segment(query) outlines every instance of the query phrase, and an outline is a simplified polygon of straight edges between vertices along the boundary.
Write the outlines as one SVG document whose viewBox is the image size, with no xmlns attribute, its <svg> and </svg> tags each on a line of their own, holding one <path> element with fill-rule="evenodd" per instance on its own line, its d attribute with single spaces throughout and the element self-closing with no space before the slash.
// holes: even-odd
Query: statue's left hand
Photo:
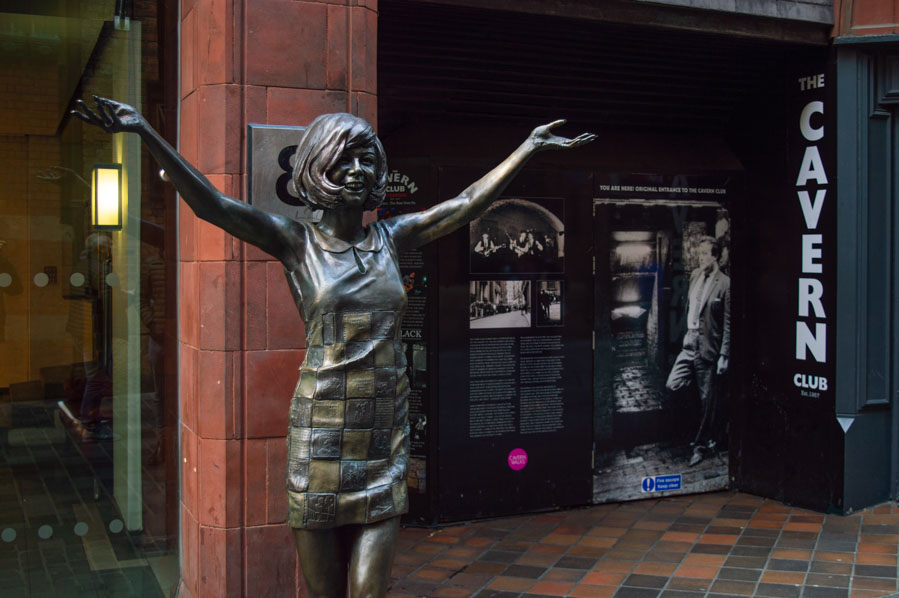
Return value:
<svg viewBox="0 0 899 598">
<path fill-rule="evenodd" d="M 145 121 L 138 111 L 131 106 L 114 100 L 97 96 L 93 96 L 96 106 L 96 111 L 90 109 L 83 100 L 76 100 L 77 108 L 69 113 L 88 123 L 99 127 L 108 133 L 129 132 L 139 132 L 145 125 Z"/>
<path fill-rule="evenodd" d="M 550 131 L 554 128 L 560 126 L 566 122 L 563 118 L 551 123 L 540 126 L 534 129 L 529 138 L 538 150 L 570 148 L 578 147 L 586 144 L 596 139 L 596 135 L 591 133 L 584 133 L 572 139 L 567 138 L 555 135 Z"/>
</svg>

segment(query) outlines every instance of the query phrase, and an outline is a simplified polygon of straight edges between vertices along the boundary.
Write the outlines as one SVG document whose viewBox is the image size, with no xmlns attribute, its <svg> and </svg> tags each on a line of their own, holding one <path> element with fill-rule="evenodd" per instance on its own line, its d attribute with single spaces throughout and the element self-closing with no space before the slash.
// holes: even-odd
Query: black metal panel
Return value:
<svg viewBox="0 0 899 598">
<path fill-rule="evenodd" d="M 724 132 L 738 116 L 744 99 L 772 83 L 788 45 L 712 35 L 528 14 L 425 4 L 403 0 L 382 0 L 379 5 L 379 122 L 382 133 L 411 120 L 467 120 L 532 124 L 549 113 L 596 126 L 638 129 Z"/>
</svg>

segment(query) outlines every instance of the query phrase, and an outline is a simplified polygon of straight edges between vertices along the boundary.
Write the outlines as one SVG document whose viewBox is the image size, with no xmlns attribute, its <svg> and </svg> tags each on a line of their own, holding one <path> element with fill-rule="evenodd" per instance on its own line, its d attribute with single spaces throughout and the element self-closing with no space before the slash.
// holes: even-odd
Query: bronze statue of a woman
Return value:
<svg viewBox="0 0 899 598">
<path fill-rule="evenodd" d="M 370 123 L 350 114 L 325 114 L 312 121 L 298 147 L 292 176 L 297 193 L 310 207 L 324 211 L 319 223 L 301 222 L 263 211 L 222 194 L 153 130 L 137 111 L 128 105 L 95 96 L 95 111 L 79 100 L 74 115 L 109 132 L 137 132 L 196 215 L 279 259 L 306 328 L 306 354 L 290 407 L 287 475 L 288 513 L 309 594 L 318 597 L 366 596 L 386 595 L 401 514 L 407 511 L 407 472 L 409 437 L 406 365 L 399 334 L 406 299 L 398 262 L 400 252 L 418 247 L 453 231 L 481 215 L 532 155 L 541 150 L 577 147 L 595 139 L 591 133 L 568 139 L 550 133 L 563 120 L 537 127 L 516 151 L 457 197 L 420 212 L 403 215 L 363 226 L 363 212 L 377 207 L 385 195 L 387 175 L 386 155 Z"/>
</svg>

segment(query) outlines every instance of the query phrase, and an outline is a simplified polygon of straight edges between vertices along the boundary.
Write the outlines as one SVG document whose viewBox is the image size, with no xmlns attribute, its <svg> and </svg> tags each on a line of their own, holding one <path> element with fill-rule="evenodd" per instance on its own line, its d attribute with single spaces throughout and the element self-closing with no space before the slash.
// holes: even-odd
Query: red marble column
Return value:
<svg viewBox="0 0 899 598">
<path fill-rule="evenodd" d="M 248 596 L 305 596 L 286 515 L 284 479 L 288 404 L 304 352 L 303 327 L 287 287 L 281 266 L 266 254 L 201 221 L 182 203 L 180 209 L 180 377 L 182 502 L 182 578 L 178 596 L 185 598 Z M 182 0 L 180 151 L 221 190 L 235 198 L 245 198 L 247 123 L 303 125 L 322 112 L 349 111 L 376 123 L 377 0 Z"/>
<path fill-rule="evenodd" d="M 834 0 L 834 23 L 833 36 L 857 36 L 890 35 L 899 33 L 899 0 Z"/>
</svg>

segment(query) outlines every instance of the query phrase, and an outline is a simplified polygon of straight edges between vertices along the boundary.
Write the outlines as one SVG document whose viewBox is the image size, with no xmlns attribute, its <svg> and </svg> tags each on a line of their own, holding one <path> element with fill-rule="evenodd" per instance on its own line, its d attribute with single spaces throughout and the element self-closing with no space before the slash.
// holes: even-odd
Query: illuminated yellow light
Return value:
<svg viewBox="0 0 899 598">
<path fill-rule="evenodd" d="M 94 228 L 112 230 L 118 230 L 122 228 L 121 190 L 122 166 L 120 164 L 99 164 L 94 166 L 93 187 L 92 220 Z"/>
</svg>

